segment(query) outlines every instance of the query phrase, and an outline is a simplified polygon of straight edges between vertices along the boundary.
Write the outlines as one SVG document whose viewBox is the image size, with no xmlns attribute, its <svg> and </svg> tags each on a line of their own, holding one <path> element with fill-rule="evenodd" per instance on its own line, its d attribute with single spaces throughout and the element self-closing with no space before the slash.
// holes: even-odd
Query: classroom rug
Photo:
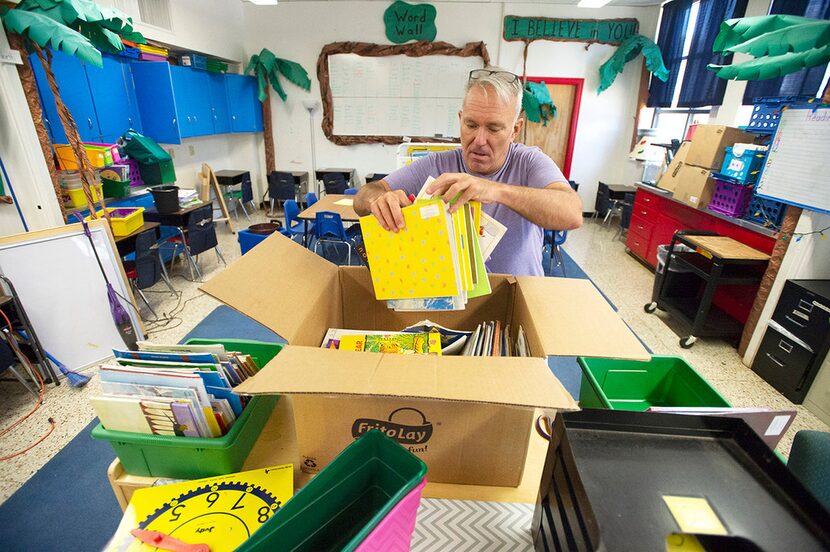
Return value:
<svg viewBox="0 0 830 552">
<path fill-rule="evenodd" d="M 0 526 L 2 530 L 2 550 L 7 551 L 55 550 L 74 551 L 100 550 L 113 534 L 121 518 L 121 512 L 106 476 L 107 468 L 115 456 L 108 443 L 91 439 L 90 434 L 97 421 L 91 423 L 0 507 Z M 494 515 L 509 519 L 521 517 L 521 531 L 500 532 L 499 538 L 518 539 L 523 543 L 515 549 L 522 550 L 530 535 L 523 530 L 529 517 L 526 505 L 510 505 L 518 508 L 501 508 L 497 514 L 485 512 L 493 503 L 477 502 L 450 504 L 461 501 L 426 501 L 421 505 L 425 524 L 419 523 L 413 541 L 413 550 L 479 550 L 477 538 L 471 534 L 463 536 L 441 529 L 438 521 L 443 517 L 457 517 L 453 510 L 466 508 L 470 516 L 469 527 L 479 531 L 485 530 L 475 520 Z M 207 316 L 183 341 L 192 337 L 250 338 L 283 342 L 274 332 L 248 319 L 249 324 L 239 324 L 240 318 L 247 318 L 229 307 L 220 306 Z M 581 373 L 574 357 L 548 357 L 548 366 L 574 397 L 578 397 Z M 568 278 L 590 279 L 574 260 L 563 250 L 563 265 Z M 549 254 L 546 250 L 543 261 L 546 273 L 549 267 Z M 562 267 L 555 266 L 550 276 L 561 276 Z"/>
</svg>

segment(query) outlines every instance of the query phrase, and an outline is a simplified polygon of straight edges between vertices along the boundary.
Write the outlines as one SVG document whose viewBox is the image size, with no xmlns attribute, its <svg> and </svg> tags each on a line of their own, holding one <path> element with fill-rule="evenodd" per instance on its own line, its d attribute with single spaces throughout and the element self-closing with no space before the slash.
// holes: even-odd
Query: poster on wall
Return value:
<svg viewBox="0 0 830 552">
<path fill-rule="evenodd" d="M 566 19 L 539 17 L 524 17 L 508 15 L 504 17 L 503 34 L 504 40 L 530 42 L 537 40 L 564 41 L 619 45 L 626 39 L 638 33 L 639 24 L 637 20 L 633 18 L 597 20 L 593 19 Z"/>
<path fill-rule="evenodd" d="M 383 16 L 387 39 L 396 44 L 401 44 L 412 40 L 432 42 L 435 38 L 437 33 L 435 21 L 437 11 L 435 7 L 429 4 L 409 4 L 400 0 L 397 0 L 386 9 Z"/>
</svg>

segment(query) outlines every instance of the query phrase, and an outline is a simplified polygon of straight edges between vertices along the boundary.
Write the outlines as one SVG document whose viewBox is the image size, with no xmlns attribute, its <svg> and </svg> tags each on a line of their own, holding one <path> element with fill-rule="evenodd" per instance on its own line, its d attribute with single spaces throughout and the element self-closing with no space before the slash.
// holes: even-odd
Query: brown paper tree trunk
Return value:
<svg viewBox="0 0 830 552">
<path fill-rule="evenodd" d="M 270 87 L 266 87 L 266 99 L 262 102 L 263 130 L 263 134 L 265 154 L 266 176 L 276 170 L 275 161 L 275 149 L 273 137 L 272 114 L 270 92 Z"/>
</svg>

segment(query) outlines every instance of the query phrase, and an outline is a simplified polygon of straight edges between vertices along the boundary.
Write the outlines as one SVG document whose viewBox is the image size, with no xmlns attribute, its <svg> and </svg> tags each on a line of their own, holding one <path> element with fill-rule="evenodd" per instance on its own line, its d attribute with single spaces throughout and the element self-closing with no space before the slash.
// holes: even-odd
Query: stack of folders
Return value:
<svg viewBox="0 0 830 552">
<path fill-rule="evenodd" d="M 503 326 L 499 320 L 480 323 L 469 338 L 461 354 L 468 356 L 531 356 L 527 343 L 527 339 L 523 328 L 519 325 L 515 341 L 511 336 L 511 329 L 509 324 Z"/>
<path fill-rule="evenodd" d="M 100 366 L 101 394 L 89 400 L 105 429 L 158 435 L 192 437 L 219 437 L 227 433 L 245 406 L 244 398 L 233 392 L 233 387 L 256 373 L 259 369 L 249 355 L 226 351 L 223 345 L 163 345 L 139 342 L 139 351 L 113 350 L 114 359 L 112 363 Z"/>
<path fill-rule="evenodd" d="M 441 199 L 432 199 L 424 192 L 430 178 L 412 205 L 402 208 L 406 228 L 398 232 L 385 231 L 373 215 L 362 217 L 360 223 L 377 300 L 386 300 L 389 308 L 399 311 L 463 310 L 469 299 L 490 294 L 491 289 L 485 266 L 485 261 L 506 231 L 505 227 L 483 212 L 479 202 L 468 202 L 451 215 L 448 204 Z"/>
</svg>

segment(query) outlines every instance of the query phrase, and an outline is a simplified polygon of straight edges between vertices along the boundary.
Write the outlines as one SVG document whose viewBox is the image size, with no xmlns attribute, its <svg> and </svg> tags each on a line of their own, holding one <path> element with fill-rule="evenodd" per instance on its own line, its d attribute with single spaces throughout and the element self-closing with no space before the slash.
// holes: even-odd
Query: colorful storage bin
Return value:
<svg viewBox="0 0 830 552">
<path fill-rule="evenodd" d="M 204 438 L 150 435 L 136 433 L 106 430 L 100 423 L 92 430 L 92 438 L 109 441 L 126 472 L 132 475 L 190 479 L 223 475 L 240 471 L 252 448 L 269 418 L 278 400 L 279 396 L 259 396 L 251 399 L 242 413 L 226 435 L 216 438 Z M 190 344 L 221 343 L 229 350 L 251 355 L 255 363 L 261 368 L 282 350 L 282 344 L 242 340 L 222 340 L 194 339 L 186 342 Z"/>
<path fill-rule="evenodd" d="M 774 97 L 756 98 L 754 104 L 752 113 L 750 117 L 750 121 L 746 128 L 747 131 L 751 132 L 772 134 L 776 129 L 779 122 L 782 110 L 785 106 L 792 105 L 803 105 L 818 101 L 815 97 L 809 96 L 786 96 L 782 97 Z"/>
<path fill-rule="evenodd" d="M 763 198 L 753 193 L 746 213 L 743 218 L 760 225 L 769 226 L 780 227 L 782 221 L 785 213 L 786 207 L 784 203 L 774 200 Z"/>
<path fill-rule="evenodd" d="M 348 552 L 357 550 L 364 541 L 368 541 L 366 550 L 407 550 L 412 533 L 396 535 L 395 541 L 407 548 L 378 548 L 380 536 L 387 536 L 394 527 L 413 528 L 421 493 L 410 494 L 423 484 L 427 467 L 421 460 L 378 430 L 371 430 L 349 445 L 327 466 L 283 506 L 244 543 L 236 551 L 245 552 L 278 550 L 286 552 L 333 550 Z"/>
<path fill-rule="evenodd" d="M 114 163 L 111 145 L 104 145 L 84 144 L 89 160 L 92 166 L 101 168 Z M 59 166 L 63 170 L 78 170 L 79 168 L 74 156 L 71 146 L 68 144 L 55 144 L 54 147 Z"/>
<path fill-rule="evenodd" d="M 654 356 L 647 362 L 601 358 L 578 358 L 582 373 L 579 402 L 581 408 L 601 408 L 617 410 L 644 411 L 653 406 L 670 407 L 732 407 L 700 374 L 681 358 L 668 356 Z"/>
<path fill-rule="evenodd" d="M 78 188 L 74 189 L 63 189 L 63 193 L 72 207 L 86 207 L 87 205 L 86 199 L 82 188 Z M 97 187 L 93 185 L 90 190 L 94 202 L 98 202 L 100 198 Z"/>
<path fill-rule="evenodd" d="M 195 69 L 206 70 L 207 68 L 207 58 L 201 55 L 192 53 L 190 54 L 184 54 L 179 56 L 179 62 L 181 66 L 190 67 Z"/>
<path fill-rule="evenodd" d="M 720 173 L 735 179 L 740 182 L 746 184 L 755 183 L 764 164 L 766 156 L 766 149 L 762 150 L 735 144 L 737 145 L 725 148 L 726 153 Z"/>
<path fill-rule="evenodd" d="M 118 181 L 120 180 L 113 180 L 102 178 L 102 187 L 105 198 L 124 198 L 130 196 L 130 180 Z"/>
<path fill-rule="evenodd" d="M 119 208 L 107 208 L 110 218 L 111 228 L 114 236 L 118 237 L 122 236 L 126 236 L 134 232 L 143 226 L 144 222 L 143 211 L 144 213 L 144 207 L 123 207 Z M 103 217 L 103 211 L 97 211 L 98 218 Z M 93 220 L 91 215 L 84 219 L 88 221 Z"/>
<path fill-rule="evenodd" d="M 753 193 L 753 188 L 728 177 L 717 173 L 713 173 L 711 178 L 715 179 L 716 185 L 712 198 L 707 209 L 732 217 L 741 217 L 745 214 Z"/>
</svg>

